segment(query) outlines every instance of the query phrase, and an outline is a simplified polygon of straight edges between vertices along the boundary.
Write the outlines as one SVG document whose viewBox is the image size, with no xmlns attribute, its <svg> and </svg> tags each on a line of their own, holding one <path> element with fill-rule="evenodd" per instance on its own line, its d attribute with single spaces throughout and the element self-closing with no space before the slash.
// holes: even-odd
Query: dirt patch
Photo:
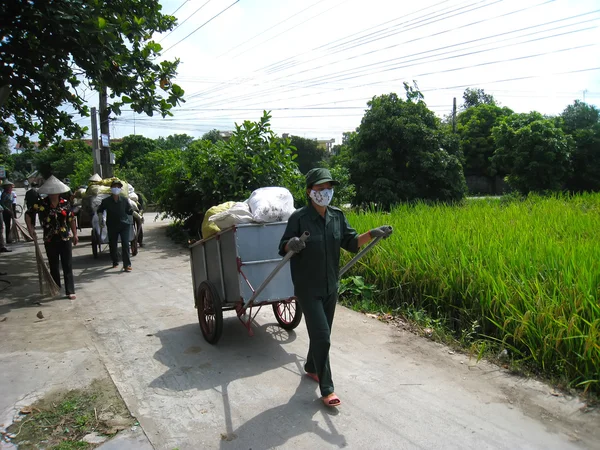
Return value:
<svg viewBox="0 0 600 450">
<path fill-rule="evenodd" d="M 12 424 L 3 434 L 3 438 L 24 450 L 44 448 L 60 450 L 81 449 L 93 449 L 120 431 L 131 427 L 137 423 L 130 413 L 114 385 L 110 379 L 94 380 L 90 386 L 84 389 L 53 391 L 32 405 L 21 408 L 22 419 Z"/>
</svg>

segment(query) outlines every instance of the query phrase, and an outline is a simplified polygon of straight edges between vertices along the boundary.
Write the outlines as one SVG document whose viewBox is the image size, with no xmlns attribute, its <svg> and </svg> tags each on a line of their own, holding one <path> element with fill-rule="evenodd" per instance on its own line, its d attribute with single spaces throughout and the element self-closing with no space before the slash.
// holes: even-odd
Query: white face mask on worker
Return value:
<svg viewBox="0 0 600 450">
<path fill-rule="evenodd" d="M 322 206 L 327 206 L 331 203 L 334 191 L 333 189 L 324 189 L 320 191 L 311 190 L 310 197 L 317 205 Z"/>
<path fill-rule="evenodd" d="M 119 195 L 121 192 L 121 188 L 120 188 L 114 187 L 116 188 L 111 188 L 111 193 L 115 195 Z"/>
</svg>

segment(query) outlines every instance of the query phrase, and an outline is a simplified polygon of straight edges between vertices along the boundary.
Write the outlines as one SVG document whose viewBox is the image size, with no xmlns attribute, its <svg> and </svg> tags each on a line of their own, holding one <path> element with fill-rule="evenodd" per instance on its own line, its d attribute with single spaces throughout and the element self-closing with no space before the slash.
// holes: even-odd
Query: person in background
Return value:
<svg viewBox="0 0 600 450">
<path fill-rule="evenodd" d="M 9 236 L 11 225 L 12 220 L 15 214 L 15 209 L 17 202 L 17 197 L 15 192 L 13 192 L 14 183 L 5 179 L 2 185 L 2 192 L 0 195 L 0 203 L 3 209 L 2 215 L 3 217 L 5 237 L 6 243 L 10 244 L 12 242 Z"/>
<path fill-rule="evenodd" d="M 47 197 L 38 200 L 27 212 L 25 218 L 29 233 L 36 239 L 36 235 L 32 220 L 35 215 L 39 215 L 41 225 L 43 229 L 43 239 L 52 277 L 57 285 L 61 286 L 59 259 L 61 264 L 64 278 L 66 295 L 71 300 L 76 299 L 72 266 L 72 246 L 78 244 L 78 235 L 70 203 L 59 195 L 70 190 L 68 186 L 54 176 L 50 176 L 39 190 L 39 194 L 47 194 Z"/>
<path fill-rule="evenodd" d="M 0 217 L 0 253 L 11 252 L 12 252 L 12 250 L 6 247 L 4 228 L 4 220 Z M 3 207 L 1 203 L 0 204 L 0 216 L 2 216 L 3 216 Z"/>
<path fill-rule="evenodd" d="M 129 273 L 132 269 L 129 250 L 131 223 L 129 217 L 134 213 L 128 198 L 121 195 L 121 190 L 123 186 L 122 182 L 118 180 L 113 180 L 111 184 L 111 195 L 103 199 L 97 211 L 101 221 L 101 227 L 107 226 L 109 245 L 113 266 L 114 269 L 119 265 L 117 248 L 119 236 L 121 238 L 123 265 L 123 270 Z M 104 211 L 106 211 L 106 223 L 101 216 Z"/>
<path fill-rule="evenodd" d="M 380 227 L 360 235 L 351 227 L 340 209 L 329 205 L 333 196 L 333 186 L 339 183 L 332 178 L 329 170 L 322 168 L 316 168 L 309 171 L 306 176 L 306 192 L 310 200 L 308 205 L 295 211 L 288 220 L 286 229 L 279 244 L 279 254 L 283 256 L 292 250 L 295 254 L 290 260 L 290 266 L 295 295 L 303 312 L 310 340 L 308 353 L 304 369 L 309 377 L 319 383 L 323 403 L 327 406 L 338 407 L 342 402 L 335 393 L 329 361 L 330 337 L 337 299 L 340 252 L 341 248 L 354 253 L 362 246 L 375 237 L 390 237 L 393 228 L 386 226 Z M 309 232 L 310 236 L 304 243 L 299 237 L 305 232 Z"/>
<path fill-rule="evenodd" d="M 26 178 L 24 181 L 24 186 L 27 192 L 29 189 L 29 182 Z"/>
<path fill-rule="evenodd" d="M 31 189 L 28 190 L 25 195 L 25 205 L 27 210 L 31 209 L 35 203 L 37 203 L 40 199 L 36 182 L 31 182 Z M 35 229 L 36 223 L 36 214 L 32 218 L 32 224 Z"/>
</svg>

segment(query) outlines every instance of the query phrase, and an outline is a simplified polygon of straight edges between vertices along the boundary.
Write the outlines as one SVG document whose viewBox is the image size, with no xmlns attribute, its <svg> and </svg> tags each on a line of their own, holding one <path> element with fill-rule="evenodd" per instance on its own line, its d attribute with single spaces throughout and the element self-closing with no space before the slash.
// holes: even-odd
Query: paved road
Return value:
<svg viewBox="0 0 600 450">
<path fill-rule="evenodd" d="M 578 399 L 553 396 L 552 389 L 540 383 L 509 376 L 495 366 L 470 360 L 466 355 L 450 354 L 447 348 L 344 308 L 337 308 L 331 355 L 336 391 L 344 403 L 339 410 L 327 410 L 320 402 L 315 383 L 301 374 L 308 342 L 304 323 L 293 332 L 285 332 L 277 326 L 271 310 L 266 308 L 256 317 L 255 336 L 250 338 L 233 313 L 226 313 L 224 333 L 217 347 L 204 342 L 194 312 L 188 251 L 171 243 L 165 236 L 166 223 L 147 217 L 145 246 L 133 260 L 133 273 L 125 273 L 110 267 L 110 257 L 104 252 L 97 261 L 92 258 L 88 238 L 73 251 L 78 300 L 64 303 L 64 341 L 79 342 L 81 348 L 95 347 L 121 394 L 156 449 L 262 449 L 273 448 L 318 449 L 337 448 L 416 449 L 420 448 L 535 449 L 600 448 L 599 413 L 580 414 Z M 57 335 L 47 341 L 27 344 L 43 347 L 58 345 Z M 69 374 L 76 374 L 85 364 L 85 353 Z M 18 346 L 19 329 L 11 331 L 12 346 Z M 16 353 L 7 353 L 2 364 L 8 364 Z M 51 367 L 64 377 L 58 362 Z M 87 329 L 87 336 L 81 329 L 82 322 Z"/>
<path fill-rule="evenodd" d="M 255 337 L 249 337 L 233 313 L 226 313 L 223 337 L 217 346 L 206 344 L 200 332 L 194 310 L 188 252 L 164 238 L 165 223 L 154 223 L 148 217 L 146 246 L 134 260 L 132 274 L 110 268 L 108 254 L 93 261 L 89 247 L 79 247 L 76 252 L 79 315 L 85 318 L 103 360 L 125 400 L 157 449 L 173 449 L 360 448 L 394 449 L 433 448 L 564 449 L 597 445 L 600 440 L 590 417 L 579 417 L 577 400 L 553 397 L 546 386 L 506 376 L 497 367 L 473 362 L 466 356 L 449 354 L 447 348 L 340 307 L 337 312 L 331 355 L 337 391 L 345 404 L 337 411 L 328 411 L 320 404 L 315 383 L 301 374 L 308 342 L 304 324 L 289 333 L 277 328 L 271 309 L 264 309 L 256 319 Z M 558 421 L 558 415 L 570 415 L 571 422 Z"/>
</svg>

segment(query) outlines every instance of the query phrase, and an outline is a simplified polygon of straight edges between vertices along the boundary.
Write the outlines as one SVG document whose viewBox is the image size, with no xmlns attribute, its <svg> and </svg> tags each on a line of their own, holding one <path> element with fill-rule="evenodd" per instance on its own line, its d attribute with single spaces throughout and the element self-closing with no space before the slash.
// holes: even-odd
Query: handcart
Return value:
<svg viewBox="0 0 600 450">
<path fill-rule="evenodd" d="M 291 330 L 298 326 L 303 316 L 295 295 L 288 263 L 294 252 L 290 252 L 282 259 L 277 252 L 279 242 L 286 228 L 287 222 L 263 224 L 240 224 L 222 231 L 206 239 L 196 242 L 190 246 L 190 259 L 195 305 L 202 334 L 208 343 L 216 344 L 221 336 L 223 329 L 223 311 L 235 311 L 238 318 L 252 336 L 251 323 L 263 306 L 272 305 L 276 320 L 283 329 Z M 356 255 L 349 263 L 340 270 L 341 276 L 382 238 L 377 238 Z M 300 238 L 305 240 L 310 236 L 306 233 Z"/>
</svg>

